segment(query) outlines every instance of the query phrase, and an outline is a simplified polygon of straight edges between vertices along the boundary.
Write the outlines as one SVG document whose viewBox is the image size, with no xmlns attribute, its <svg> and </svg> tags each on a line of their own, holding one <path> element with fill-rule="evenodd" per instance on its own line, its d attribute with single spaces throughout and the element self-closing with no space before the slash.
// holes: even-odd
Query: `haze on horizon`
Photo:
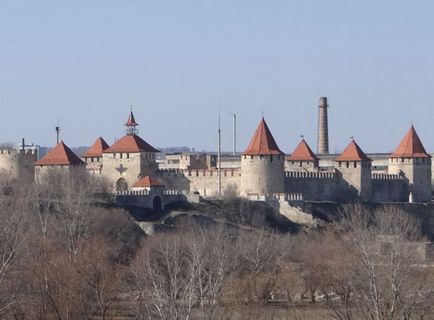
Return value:
<svg viewBox="0 0 434 320">
<path fill-rule="evenodd" d="M 217 102 L 221 100 L 224 149 L 231 150 L 231 111 L 238 115 L 238 149 L 243 152 L 257 126 L 263 112 L 280 148 L 289 154 L 298 143 L 302 134 L 316 150 L 317 108 L 319 96 L 327 96 L 329 100 L 330 134 L 331 152 L 342 150 L 353 135 L 366 152 L 387 152 L 393 150 L 413 122 L 428 151 L 434 152 L 433 100 L 434 84 L 434 20 L 432 16 L 434 5 L 431 1 L 323 1 L 319 0 L 179 1 L 98 0 L 92 1 L 41 1 L 0 0 L 0 141 L 18 142 L 22 137 L 37 144 L 51 146 L 55 141 L 54 125 L 61 123 L 63 140 L 70 146 L 91 145 L 98 136 L 102 136 L 110 143 L 122 136 L 129 109 L 128 103 L 132 101 L 141 136 L 156 147 L 189 146 L 201 150 L 216 150 Z"/>
</svg>

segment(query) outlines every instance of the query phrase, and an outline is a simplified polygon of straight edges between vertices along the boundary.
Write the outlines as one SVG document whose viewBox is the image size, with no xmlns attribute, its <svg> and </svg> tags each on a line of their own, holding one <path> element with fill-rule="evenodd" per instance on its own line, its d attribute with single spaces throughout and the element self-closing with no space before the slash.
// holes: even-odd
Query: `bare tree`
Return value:
<svg viewBox="0 0 434 320">
<path fill-rule="evenodd" d="M 342 220 L 338 225 L 334 236 L 323 237 L 322 241 L 327 243 L 327 247 L 316 242 L 316 250 L 309 249 L 306 255 L 312 255 L 315 251 L 318 258 L 310 258 L 311 263 L 307 265 L 311 272 L 317 276 L 318 285 L 325 296 L 325 300 L 331 311 L 329 318 L 350 320 L 354 319 L 395 320 L 424 319 L 431 311 L 434 294 L 433 283 L 433 268 L 424 265 L 420 252 L 424 245 L 419 223 L 407 213 L 391 207 L 371 212 L 361 205 L 353 205 L 345 208 L 342 214 Z"/>
<path fill-rule="evenodd" d="M 120 294 L 123 286 L 123 276 L 125 271 L 125 267 L 115 264 L 110 260 L 108 247 L 102 239 L 94 238 L 89 241 L 91 242 L 77 260 L 75 270 L 78 274 L 78 278 L 87 290 L 89 298 L 92 302 L 92 312 L 100 316 L 102 320 L 106 320 L 108 312 Z"/>
<path fill-rule="evenodd" d="M 260 232 L 244 233 L 240 233 L 235 245 L 235 249 L 238 255 L 237 259 L 236 272 L 232 273 L 227 292 L 231 292 L 235 295 L 234 299 L 241 305 L 251 305 L 264 304 L 271 298 L 284 271 L 285 260 L 290 253 L 290 242 L 288 237 L 275 234 L 265 230 L 258 231 Z"/>
<path fill-rule="evenodd" d="M 140 319 L 164 319 L 171 320 L 190 319 L 195 300 L 195 267 L 191 262 L 188 251 L 184 244 L 184 239 L 179 235 L 167 235 L 164 237 L 156 237 L 151 240 L 151 243 L 139 253 L 135 262 L 133 263 L 132 268 L 135 278 L 135 287 L 132 293 L 135 295 L 138 317 Z"/>
<path fill-rule="evenodd" d="M 13 282 L 10 277 L 19 270 L 19 263 L 23 254 L 23 248 L 26 238 L 26 231 L 30 225 L 26 217 L 28 199 L 26 189 L 14 183 L 13 185 L 7 174 L 0 177 L 0 184 L 2 187 L 0 190 L 0 317 L 4 317 L 9 312 L 11 307 L 16 303 L 16 295 L 13 289 Z"/>
<path fill-rule="evenodd" d="M 187 237 L 187 244 L 189 248 L 191 258 L 191 262 L 195 271 L 195 282 L 196 286 L 195 291 L 202 319 L 216 319 L 223 290 L 229 275 L 234 269 L 236 256 L 233 249 L 232 238 L 229 233 L 222 228 L 206 230 L 201 229 L 193 232 Z"/>
</svg>

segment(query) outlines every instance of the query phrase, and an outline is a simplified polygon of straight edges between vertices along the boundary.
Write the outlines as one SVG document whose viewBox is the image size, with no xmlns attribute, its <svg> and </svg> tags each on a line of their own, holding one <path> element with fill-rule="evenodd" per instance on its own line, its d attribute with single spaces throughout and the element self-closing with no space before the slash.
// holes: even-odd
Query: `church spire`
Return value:
<svg viewBox="0 0 434 320">
<path fill-rule="evenodd" d="M 135 120 L 134 113 L 133 115 L 132 103 L 129 104 L 130 108 L 130 114 L 127 121 L 128 122 L 124 125 L 127 127 L 127 134 L 130 135 L 134 135 L 138 134 L 138 130 L 137 128 L 138 124 Z"/>
</svg>

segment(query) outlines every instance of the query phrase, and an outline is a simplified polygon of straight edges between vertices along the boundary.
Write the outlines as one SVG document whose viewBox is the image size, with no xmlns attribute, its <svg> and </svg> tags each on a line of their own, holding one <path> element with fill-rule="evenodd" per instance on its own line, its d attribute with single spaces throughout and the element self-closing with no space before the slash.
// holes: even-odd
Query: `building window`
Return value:
<svg viewBox="0 0 434 320">
<path fill-rule="evenodd" d="M 130 154 L 128 153 L 126 155 L 128 160 L 130 158 Z"/>
<path fill-rule="evenodd" d="M 302 161 L 299 162 L 299 167 L 302 167 Z"/>
<path fill-rule="evenodd" d="M 357 168 L 357 162 L 354 162 L 354 168 Z"/>
<path fill-rule="evenodd" d="M 349 168 L 349 162 L 347 160 L 346 164 L 346 168 Z"/>
<path fill-rule="evenodd" d="M 113 158 L 116 159 L 116 153 L 113 153 Z"/>
</svg>

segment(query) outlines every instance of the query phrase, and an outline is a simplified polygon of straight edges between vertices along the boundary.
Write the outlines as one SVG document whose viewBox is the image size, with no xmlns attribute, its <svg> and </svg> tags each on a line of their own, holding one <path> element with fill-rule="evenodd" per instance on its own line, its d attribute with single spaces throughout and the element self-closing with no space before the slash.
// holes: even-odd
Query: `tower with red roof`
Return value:
<svg viewBox="0 0 434 320">
<path fill-rule="evenodd" d="M 102 168 L 103 152 L 110 147 L 105 140 L 100 136 L 95 142 L 81 157 L 86 164 L 87 171 L 93 174 L 101 174 Z"/>
<path fill-rule="evenodd" d="M 430 202 L 432 198 L 432 163 L 431 156 L 426 151 L 413 125 L 411 127 L 389 159 L 389 173 L 404 175 L 409 187 L 409 198 L 413 198 L 414 202 Z"/>
<path fill-rule="evenodd" d="M 156 155 L 159 151 L 138 136 L 137 124 L 132 109 L 125 124 L 126 128 L 126 135 L 114 143 L 111 147 L 107 148 L 102 151 L 102 175 L 111 182 L 117 191 L 125 191 L 131 188 L 139 180 L 146 176 L 151 176 L 157 171 Z"/>
<path fill-rule="evenodd" d="M 35 163 L 35 175 L 36 181 L 40 181 L 47 172 L 51 170 L 56 170 L 66 172 L 71 172 L 74 170 L 85 170 L 85 164 L 62 140 L 41 159 Z"/>
<path fill-rule="evenodd" d="M 372 188 L 371 165 L 372 161 L 363 151 L 353 138 L 352 140 L 346 148 L 335 160 L 336 171 L 341 175 L 340 183 L 338 188 L 340 196 L 344 199 L 358 198 L 365 202 L 370 201 L 372 192 Z"/>
<path fill-rule="evenodd" d="M 302 171 L 306 172 L 318 171 L 319 163 L 319 159 L 314 153 L 304 138 L 303 138 L 291 155 L 286 159 L 285 166 L 285 170 L 290 171 Z"/>
<path fill-rule="evenodd" d="M 284 192 L 284 154 L 279 148 L 264 118 L 262 118 L 255 132 L 249 145 L 241 157 L 241 188 L 240 193 L 244 196 L 251 194 L 263 194 L 280 193 Z"/>
</svg>

